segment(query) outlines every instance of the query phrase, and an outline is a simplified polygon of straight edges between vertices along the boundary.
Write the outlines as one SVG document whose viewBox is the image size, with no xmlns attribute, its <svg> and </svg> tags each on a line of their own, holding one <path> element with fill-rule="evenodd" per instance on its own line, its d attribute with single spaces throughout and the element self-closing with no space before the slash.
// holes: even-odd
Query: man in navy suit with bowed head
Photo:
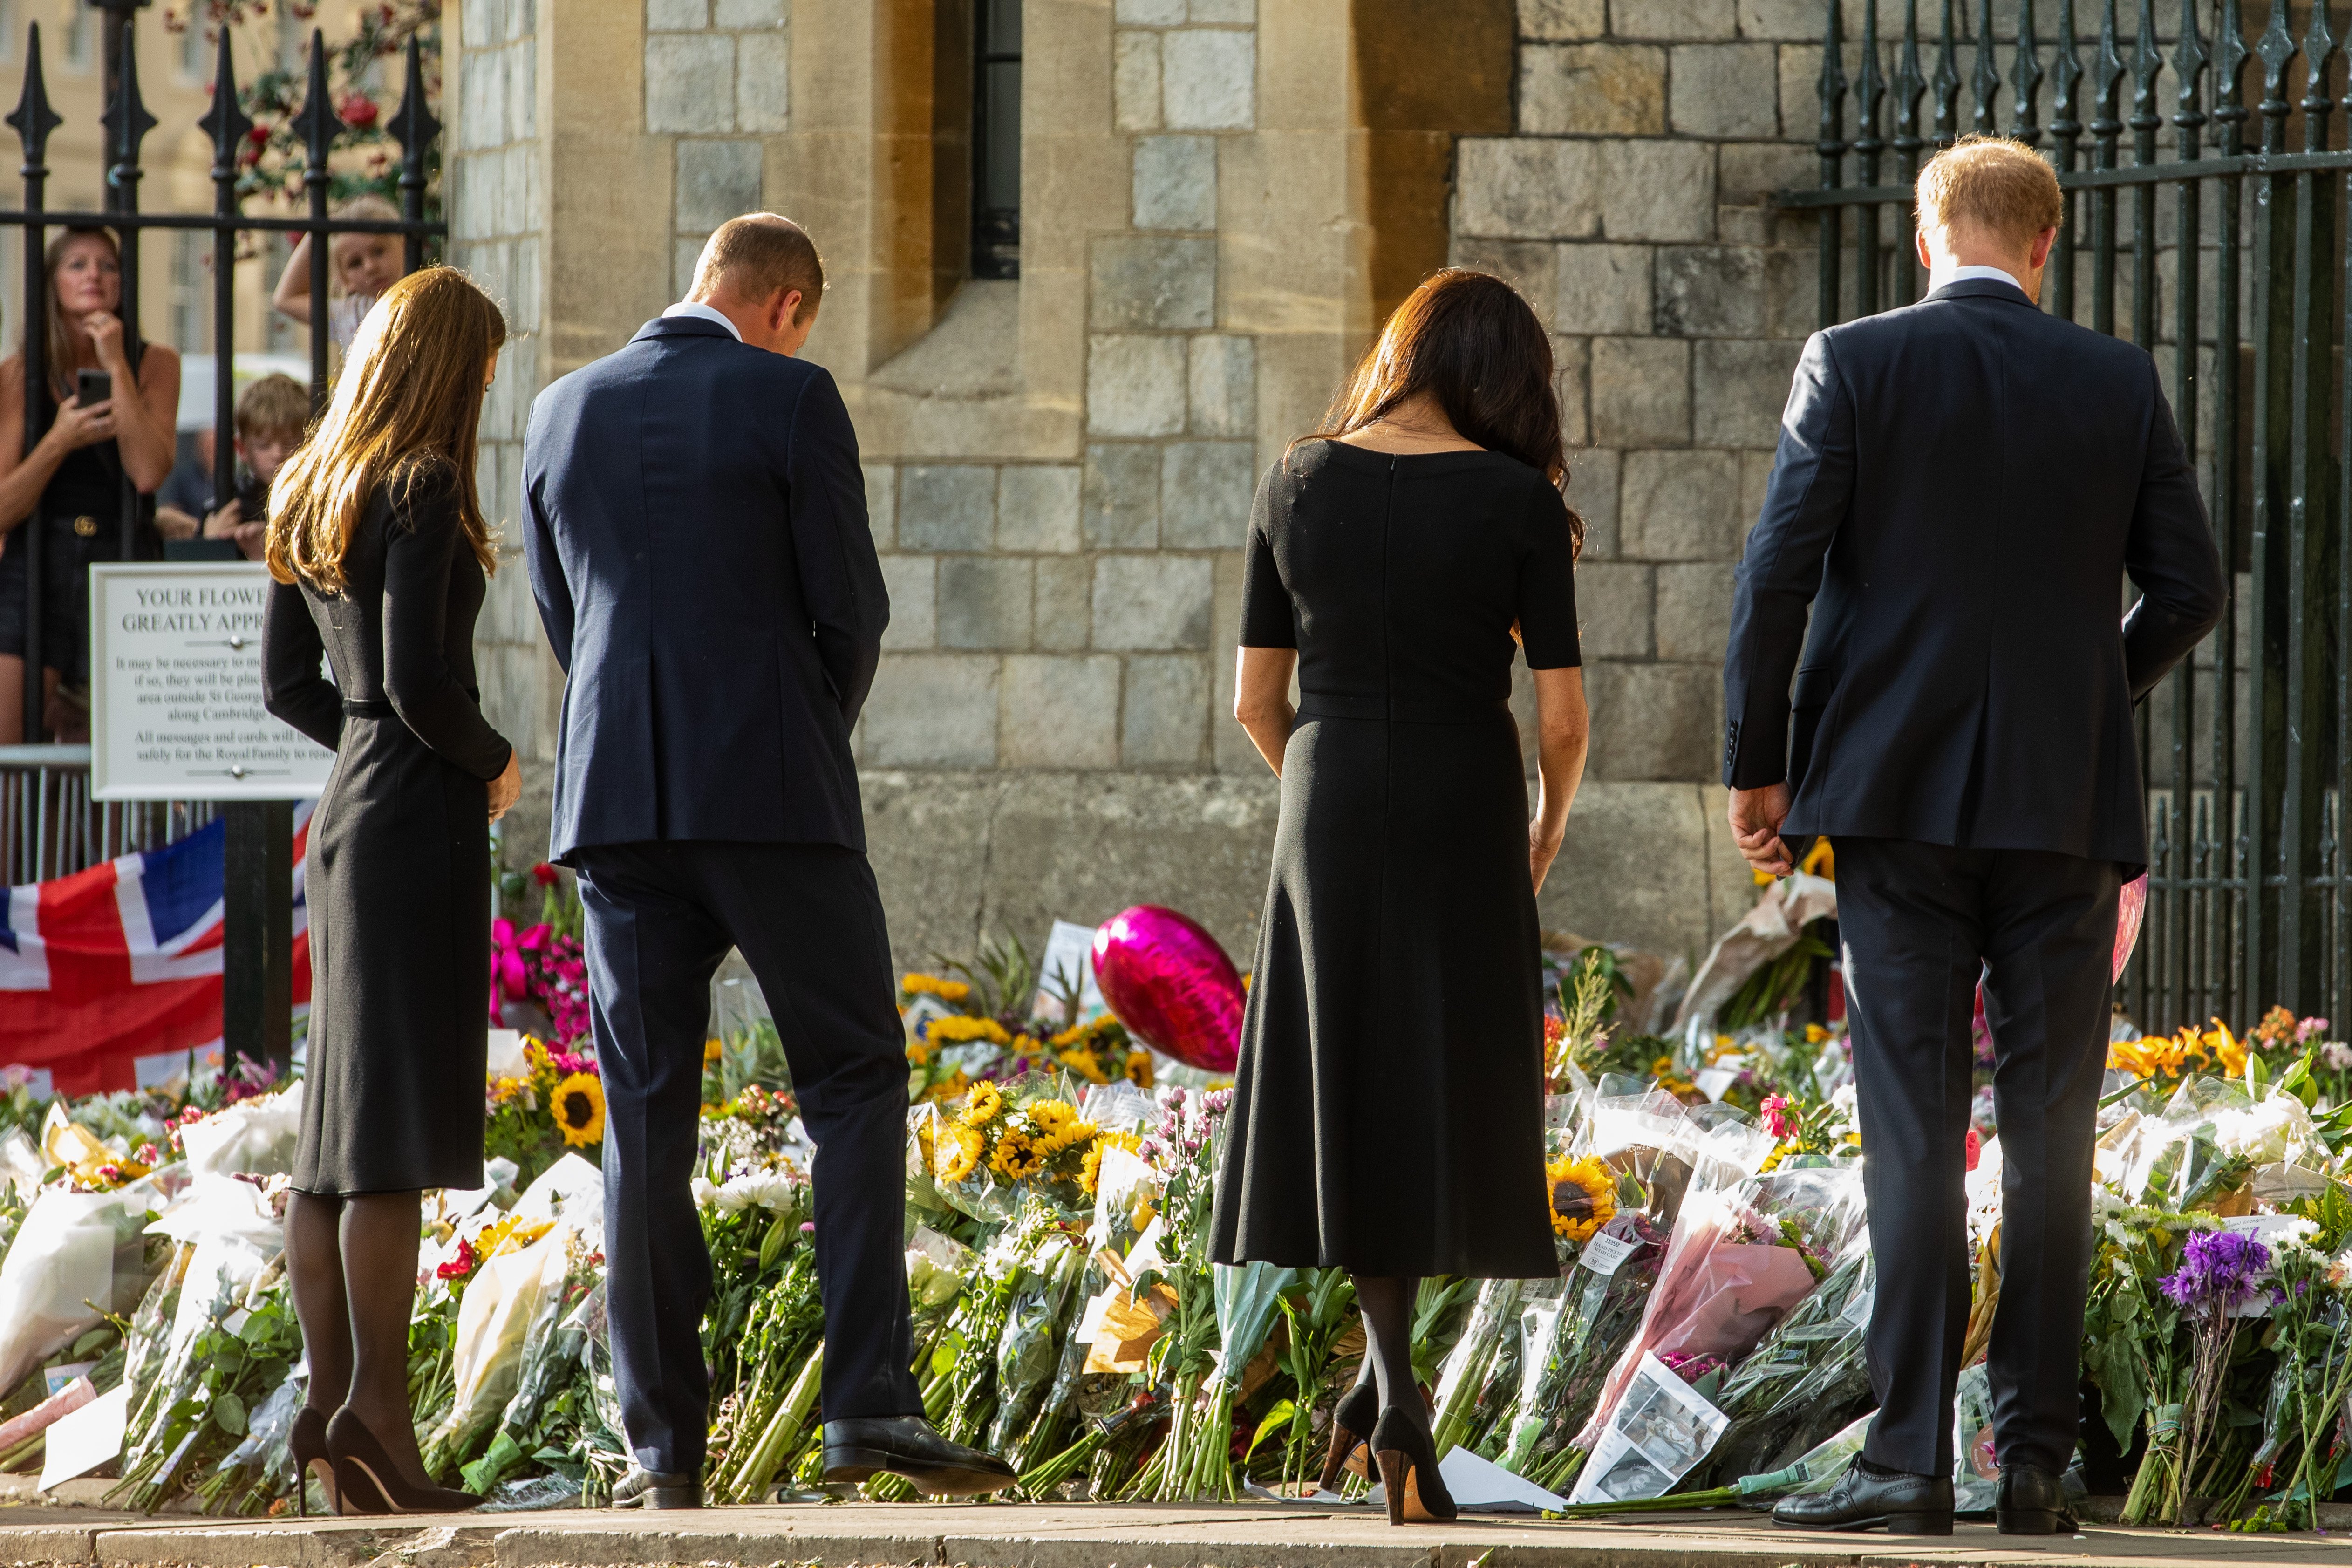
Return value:
<svg viewBox="0 0 2352 1568">
<path fill-rule="evenodd" d="M 867 858 L 849 735 L 874 679 L 888 609 L 866 515 L 855 432 L 827 372 L 798 359 L 823 298 L 823 265 L 808 236 L 784 217 L 755 213 L 722 225 L 700 254 L 691 291 L 617 353 L 555 382 L 532 405 L 524 462 L 528 567 L 543 625 L 566 675 L 553 804 L 551 858 L 575 868 L 585 910 L 594 1033 L 608 1108 L 604 1146 L 610 1320 L 616 1380 L 635 1468 L 614 1490 L 614 1506 L 698 1507 L 709 1392 L 698 1332 L 711 1279 L 692 1197 L 710 980 L 731 945 L 742 951 L 773 1010 L 815 1156 L 814 1241 L 826 1326 L 822 1394 L 826 1480 L 856 1481 L 890 1470 L 935 1493 L 981 1493 L 1011 1484 L 1009 1466 L 940 1436 L 922 1416 L 903 1274 L 905 1059 L 883 910 Z"/>
<path fill-rule="evenodd" d="M 2226 590 L 2194 477 L 2148 353 L 2041 311 L 2036 301 L 2063 207 L 2051 166 L 2021 142 L 1970 137 L 1934 158 L 1917 179 L 1918 250 L 1932 280 L 1924 301 L 1815 333 L 1797 368 L 1762 511 L 1739 563 L 1727 651 L 1725 777 L 1739 847 L 1757 868 L 1785 874 L 1794 856 L 1783 835 L 1832 837 L 1877 1287 L 1865 1355 L 1880 1406 L 1858 1463 L 1832 1492 L 1780 1504 L 1780 1524 L 1948 1534 L 1953 1512 L 1953 1399 L 1970 1308 L 1962 1148 L 1969 1117 L 1972 1000 L 1981 973 L 1996 1057 L 1994 1091 L 2003 1163 L 2002 1288 L 1989 1349 L 2002 1532 L 2072 1531 L 2060 1483 L 2075 1447 L 2095 1113 L 2103 1079 L 2119 887 L 2148 859 L 2133 707 L 2217 623 Z M 2118 621 L 2125 577 L 2141 596 Z"/>
</svg>

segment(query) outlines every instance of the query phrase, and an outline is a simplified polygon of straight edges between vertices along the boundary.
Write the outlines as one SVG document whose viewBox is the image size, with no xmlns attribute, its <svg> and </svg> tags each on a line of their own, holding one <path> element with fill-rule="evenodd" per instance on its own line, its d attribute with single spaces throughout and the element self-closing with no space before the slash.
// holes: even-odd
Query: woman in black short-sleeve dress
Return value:
<svg viewBox="0 0 2352 1568">
<path fill-rule="evenodd" d="M 1490 275 L 1448 269 L 1402 304 L 1333 409 L 1329 432 L 1297 442 L 1260 484 L 1247 544 L 1236 711 L 1282 779 L 1281 810 L 1214 1214 L 1214 1258 L 1350 1270 L 1371 1342 L 1362 1379 L 1339 1407 L 1326 1482 L 1368 1434 L 1388 1484 L 1391 1518 L 1451 1516 L 1428 1454 L 1427 1415 L 1411 1384 L 1411 1311 L 1418 1276 L 1533 1277 L 1557 1272 L 1542 1165 L 1542 1013 L 1536 887 L 1559 841 L 1581 765 L 1585 730 L 1572 573 L 1581 526 L 1563 502 L 1561 442 L 1549 341 L 1526 301 Z M 1531 822 L 1519 731 L 1508 706 L 1515 658 L 1523 649 L 1540 708 L 1542 803 Z M 1300 700 L 1294 717 L 1286 700 L 1294 657 Z"/>
<path fill-rule="evenodd" d="M 285 1226 L 289 1278 L 309 1357 L 308 1399 L 288 1438 L 297 1466 L 325 1466 L 340 1510 L 382 1512 L 468 1508 L 479 1499 L 432 1484 L 418 1458 L 407 1387 L 407 1327 L 414 1310 L 422 1188 L 481 1185 L 489 949 L 488 827 L 520 792 L 514 750 L 480 714 L 471 648 L 492 546 L 473 480 L 482 397 L 506 332 L 498 308 L 459 271 L 437 267 L 408 275 L 383 294 L 353 341 L 331 407 L 275 481 L 266 554 L 276 580 L 263 626 L 265 700 L 268 710 L 338 755 L 310 826 L 307 880 L 313 979 L 303 1119 Z"/>
</svg>

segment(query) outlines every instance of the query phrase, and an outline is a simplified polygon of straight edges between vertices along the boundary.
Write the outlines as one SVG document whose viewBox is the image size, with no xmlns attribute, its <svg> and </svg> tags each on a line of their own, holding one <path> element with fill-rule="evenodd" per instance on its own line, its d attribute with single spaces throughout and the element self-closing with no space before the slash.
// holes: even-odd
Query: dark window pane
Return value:
<svg viewBox="0 0 2352 1568">
<path fill-rule="evenodd" d="M 972 276 L 1003 279 L 1018 276 L 1021 86 L 1021 0 L 976 0 L 973 34 L 975 49 L 971 153 Z"/>
</svg>

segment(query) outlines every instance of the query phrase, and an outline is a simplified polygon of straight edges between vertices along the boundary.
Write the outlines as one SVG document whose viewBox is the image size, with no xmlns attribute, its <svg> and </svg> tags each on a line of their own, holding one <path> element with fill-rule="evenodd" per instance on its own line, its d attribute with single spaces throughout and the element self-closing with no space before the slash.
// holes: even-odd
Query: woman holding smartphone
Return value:
<svg viewBox="0 0 2352 1568">
<path fill-rule="evenodd" d="M 123 559 L 122 500 L 126 475 L 139 497 L 131 558 L 161 558 L 152 495 L 172 470 L 181 368 L 177 353 L 163 344 L 129 344 L 121 318 L 121 258 L 114 236 L 103 229 L 64 230 L 47 247 L 47 389 L 32 389 L 47 413 L 47 429 L 29 453 L 25 450 L 26 363 L 21 351 L 0 363 L 0 744 L 53 737 L 76 742 L 87 737 L 88 626 L 87 574 L 89 564 Z M 42 641 L 45 715 L 23 713 L 30 584 L 21 527 L 38 505 L 43 531 Z"/>
</svg>

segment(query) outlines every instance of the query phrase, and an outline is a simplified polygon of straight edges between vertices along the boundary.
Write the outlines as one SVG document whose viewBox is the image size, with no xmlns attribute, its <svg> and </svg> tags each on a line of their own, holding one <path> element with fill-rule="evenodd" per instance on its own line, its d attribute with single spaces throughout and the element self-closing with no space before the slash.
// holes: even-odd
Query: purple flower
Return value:
<svg viewBox="0 0 2352 1568">
<path fill-rule="evenodd" d="M 2197 1233 L 2188 1239 L 2181 1269 L 2158 1281 L 2167 1296 L 2184 1309 L 2209 1308 L 2217 1313 L 2250 1301 L 2258 1291 L 2254 1278 L 2269 1270 L 2271 1260 L 2269 1250 L 2252 1237 L 2227 1231 Z"/>
</svg>

